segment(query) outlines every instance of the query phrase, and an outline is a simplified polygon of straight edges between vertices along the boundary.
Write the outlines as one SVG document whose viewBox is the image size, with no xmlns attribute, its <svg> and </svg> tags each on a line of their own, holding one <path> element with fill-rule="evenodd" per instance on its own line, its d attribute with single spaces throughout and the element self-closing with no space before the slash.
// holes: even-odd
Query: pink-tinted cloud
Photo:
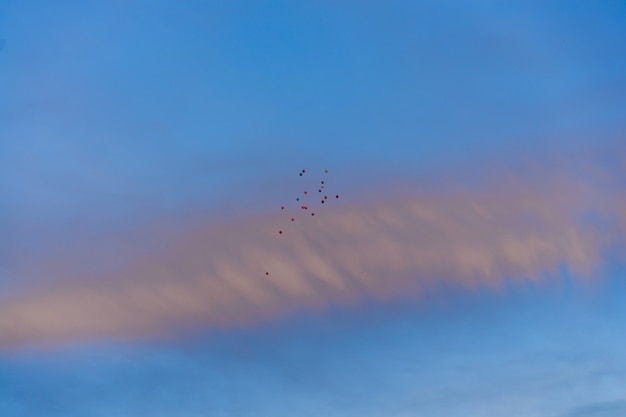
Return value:
<svg viewBox="0 0 626 417">
<path fill-rule="evenodd" d="M 330 303 L 353 303 L 365 299 L 387 301 L 401 296 L 419 300 L 423 293 L 442 283 L 467 288 L 502 286 L 505 279 L 537 281 L 564 265 L 576 275 L 589 277 L 603 264 L 604 250 L 618 244 L 626 229 L 626 198 L 623 191 L 624 168 L 613 170 L 585 162 L 567 167 L 559 160 L 544 164 L 526 164 L 522 175 L 497 166 L 486 170 L 480 187 L 446 187 L 442 192 L 416 187 L 365 204 L 350 202 L 335 207 L 329 204 L 314 217 L 298 215 L 298 221 L 290 223 L 291 211 L 217 224 L 201 217 L 189 219 L 183 228 L 174 232 L 172 225 L 160 221 L 135 234 L 135 242 L 149 244 L 154 236 L 160 236 L 162 244 L 110 272 L 87 275 L 82 269 L 72 272 L 73 257 L 62 257 L 40 267 L 52 275 L 69 275 L 44 288 L 36 287 L 0 300 L 0 346 L 6 347 L 99 338 L 132 338 L 165 335 L 190 327 L 227 327 L 260 322 L 302 309 L 322 309 Z M 110 245 L 100 251 L 109 254 L 124 250 L 124 245 Z"/>
</svg>

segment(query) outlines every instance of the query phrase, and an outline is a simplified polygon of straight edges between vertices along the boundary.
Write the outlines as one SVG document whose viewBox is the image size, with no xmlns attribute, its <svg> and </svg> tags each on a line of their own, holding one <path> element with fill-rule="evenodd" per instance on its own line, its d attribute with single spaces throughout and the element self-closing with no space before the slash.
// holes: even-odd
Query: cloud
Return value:
<svg viewBox="0 0 626 417">
<path fill-rule="evenodd" d="M 72 255 L 38 267 L 40 273 L 65 276 L 53 284 L 27 289 L 0 300 L 0 348 L 98 338 L 138 338 L 162 335 L 193 327 L 227 327 L 254 324 L 304 309 L 323 309 L 331 304 L 350 304 L 369 299 L 385 302 L 401 297 L 419 300 L 425 293 L 442 286 L 457 286 L 468 291 L 486 287 L 498 289 L 508 280 L 541 282 L 564 266 L 576 276 L 591 278 L 603 265 L 605 251 L 616 245 L 626 229 L 626 200 L 616 188 L 624 178 L 623 171 L 606 171 L 601 165 L 566 168 L 560 163 L 529 165 L 522 175 L 513 175 L 511 170 L 495 168 L 478 187 L 466 188 L 449 185 L 438 191 L 413 186 L 394 196 L 386 195 L 366 203 L 349 202 L 285 225 L 283 215 L 256 216 L 220 223 L 211 218 L 191 217 L 183 226 L 162 221 L 135 232 L 135 244 L 151 247 L 154 236 L 160 236 L 161 244 L 111 271 L 88 274 L 81 269 L 72 270 L 73 264 L 80 264 L 86 252 L 80 247 L 67 248 Z M 121 255 L 127 249 L 120 243 L 92 249 L 91 257 Z M 279 228 L 286 230 L 283 235 L 276 234 Z"/>
<path fill-rule="evenodd" d="M 626 415 L 626 401 L 614 401 L 616 402 L 596 403 L 580 407 L 579 407 L 572 411 L 562 415 L 561 417 L 621 417 Z"/>
</svg>

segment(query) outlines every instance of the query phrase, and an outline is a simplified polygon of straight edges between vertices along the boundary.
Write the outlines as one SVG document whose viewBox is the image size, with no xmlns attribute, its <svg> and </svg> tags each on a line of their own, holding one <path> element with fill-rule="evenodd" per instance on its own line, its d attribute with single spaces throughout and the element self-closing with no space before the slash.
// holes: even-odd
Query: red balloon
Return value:
<svg viewBox="0 0 626 417">
<path fill-rule="evenodd" d="M 268 274 L 269 276 L 269 272 L 265 272 L 266 277 Z"/>
<path fill-rule="evenodd" d="M 336 196 L 337 200 L 339 197 L 338 193 Z"/>
<path fill-rule="evenodd" d="M 308 194 L 308 193 L 305 189 L 304 194 Z"/>
<path fill-rule="evenodd" d="M 324 195 L 324 199 L 327 199 L 329 197 L 325 196 Z"/>
<path fill-rule="evenodd" d="M 302 173 L 305 173 L 305 170 L 303 168 Z"/>
<path fill-rule="evenodd" d="M 321 200 L 321 203 L 323 204 L 326 202 L 323 200 Z"/>
<path fill-rule="evenodd" d="M 291 218 L 292 223 L 294 220 L 295 222 L 295 218 Z"/>
<path fill-rule="evenodd" d="M 281 230 L 279 230 L 279 234 L 282 234 L 284 232 Z"/>
<path fill-rule="evenodd" d="M 281 209 L 284 209 L 285 208 L 284 204 L 282 207 L 281 205 Z"/>
<path fill-rule="evenodd" d="M 311 214 L 313 217 L 315 213 L 311 213 Z"/>
</svg>

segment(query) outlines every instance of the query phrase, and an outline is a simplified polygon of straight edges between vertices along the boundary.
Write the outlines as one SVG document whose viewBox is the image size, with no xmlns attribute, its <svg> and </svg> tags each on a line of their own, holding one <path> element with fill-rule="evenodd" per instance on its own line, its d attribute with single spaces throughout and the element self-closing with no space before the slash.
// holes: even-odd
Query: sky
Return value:
<svg viewBox="0 0 626 417">
<path fill-rule="evenodd" d="M 626 415 L 626 357 L 622 351 L 626 329 L 626 6 L 620 1 L 393 1 L 389 2 L 187 1 L 5 1 L 0 2 L 0 415 L 68 417 L 332 416 L 609 417 Z"/>
</svg>

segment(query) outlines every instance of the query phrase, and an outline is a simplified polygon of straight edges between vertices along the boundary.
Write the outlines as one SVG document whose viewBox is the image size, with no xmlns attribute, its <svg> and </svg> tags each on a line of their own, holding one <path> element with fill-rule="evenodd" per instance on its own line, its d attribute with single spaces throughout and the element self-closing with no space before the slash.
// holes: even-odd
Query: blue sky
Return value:
<svg viewBox="0 0 626 417">
<path fill-rule="evenodd" d="M 20 1 L 4 0 L 0 10 L 0 150 L 0 312 L 10 319 L 0 319 L 0 416 L 266 416 L 283 415 L 611 417 L 626 413 L 626 359 L 622 352 L 625 319 L 623 246 L 605 243 L 606 224 L 595 229 L 570 218 L 570 209 L 618 216 L 623 205 L 624 164 L 620 172 L 605 154 L 625 162 L 626 78 L 626 4 L 614 1 L 510 2 L 474 1 L 312 2 Z M 237 280 L 223 291 L 231 306 L 207 309 L 171 284 L 191 282 L 207 267 L 232 270 L 255 256 L 249 245 L 272 219 L 274 209 L 292 197 L 302 167 L 313 173 L 329 167 L 332 186 L 345 197 L 328 217 L 339 223 L 356 217 L 376 229 L 375 242 L 402 245 L 440 252 L 449 238 L 450 262 L 437 266 L 381 261 L 336 263 L 343 275 L 323 282 L 344 287 L 345 294 L 320 289 L 321 298 L 288 299 L 288 281 L 276 281 L 279 293 Z M 154 288 L 154 293 L 131 292 L 137 301 L 165 293 L 161 302 L 123 310 L 142 317 L 128 330 L 113 310 L 89 310 L 89 300 L 125 307 L 124 287 L 135 275 L 141 288 Z M 405 291 L 410 280 L 394 276 L 436 275 L 444 282 L 418 299 L 386 297 L 386 291 Z M 525 218 L 539 217 L 539 230 L 513 253 L 499 254 L 498 236 L 510 243 Z M 256 314 L 243 300 L 261 303 L 268 299 L 285 311 L 259 323 L 240 325 L 232 316 Z M 443 216 L 438 225 L 421 226 L 401 210 L 404 199 L 426 206 Z M 562 168 L 571 162 L 611 173 L 591 185 L 596 194 L 586 194 L 576 171 Z M 306 241 L 328 257 L 340 249 L 319 233 Z M 215 235 L 233 230 L 222 262 L 219 240 L 202 240 L 207 222 Z M 184 298 L 197 310 L 179 309 L 162 324 L 163 305 Z M 66 316 L 52 308 L 87 294 L 94 294 Z M 547 171 L 514 165 L 517 158 L 549 160 Z M 482 205 L 493 221 L 462 214 L 463 205 Z M 370 239 L 362 227 L 353 235 L 326 233 L 327 239 Z M 413 222 L 386 229 L 376 213 L 391 213 L 396 222 Z M 445 199 L 473 177 L 472 188 L 457 199 Z M 507 179 L 509 170 L 518 174 L 532 192 Z M 271 259 L 285 259 L 290 252 L 272 247 Z M 466 237 L 487 251 L 475 252 L 464 246 Z M 83 306 L 87 324 L 71 318 Z M 431 226 L 443 236 L 442 243 L 427 235 Z M 91 314 L 112 316 L 111 321 L 91 321 Z M 624 242 L 624 228 L 615 227 L 613 237 Z M 309 265 L 318 265 L 316 252 L 308 249 Z M 166 269 L 164 283 L 150 276 Z M 365 277 L 351 277 L 362 266 Z M 162 331 L 180 325 L 184 332 Z M 473 275 L 484 266 L 487 277 Z"/>
<path fill-rule="evenodd" d="M 327 415 L 459 415 L 565 416 L 574 415 L 595 416 L 592 411 L 613 408 L 615 417 L 624 411 L 623 388 L 626 377 L 626 364 L 622 352 L 624 307 L 614 289 L 623 294 L 623 283 L 603 288 L 598 298 L 589 299 L 572 290 L 539 291 L 530 287 L 501 299 L 457 297 L 448 304 L 417 309 L 409 306 L 397 306 L 395 311 L 371 309 L 365 313 L 338 311 L 319 317 L 299 317 L 289 322 L 249 331 L 229 331 L 208 337 L 139 346 L 101 344 L 80 346 L 44 355 L 28 351 L 4 356 L 2 363 L 3 406 L 7 415 L 125 415 L 188 416 L 221 415 L 273 415 L 285 413 L 298 416 Z"/>
<path fill-rule="evenodd" d="M 6 136 L 21 138 L 3 143 L 5 179 L 17 211 L 41 218 L 44 204 L 53 216 L 81 212 L 80 204 L 104 204 L 109 211 L 129 209 L 149 197 L 168 208 L 212 192 L 223 193 L 234 185 L 242 186 L 266 176 L 278 181 L 288 167 L 313 164 L 318 161 L 364 172 L 384 172 L 395 168 L 406 175 L 426 165 L 436 170 L 440 161 L 497 151 L 532 148 L 555 142 L 597 141 L 596 135 L 616 134 L 624 114 L 623 91 L 625 70 L 623 7 L 619 2 L 569 2 L 561 7 L 522 2 L 496 6 L 487 2 L 462 2 L 454 7 L 415 2 L 340 4 L 239 3 L 228 7 L 209 2 L 186 2 L 177 6 L 167 2 L 89 2 L 28 5 L 3 1 L 2 33 L 7 42 L 2 58 L 4 128 Z"/>
</svg>

